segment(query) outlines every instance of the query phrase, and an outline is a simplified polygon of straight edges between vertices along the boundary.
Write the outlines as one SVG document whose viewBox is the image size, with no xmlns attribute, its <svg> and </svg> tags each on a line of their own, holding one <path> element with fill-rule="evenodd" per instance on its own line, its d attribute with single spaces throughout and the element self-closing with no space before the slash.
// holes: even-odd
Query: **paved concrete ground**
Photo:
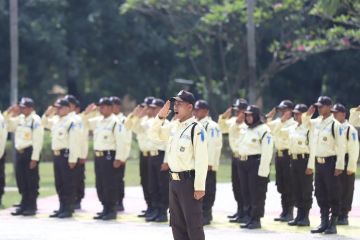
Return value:
<svg viewBox="0 0 360 240">
<path fill-rule="evenodd" d="M 25 240 L 32 239 L 41 240 L 45 239 L 62 240 L 68 239 L 75 240 L 93 240 L 124 239 L 128 240 L 145 239 L 149 240 L 158 239 L 163 240 L 172 239 L 171 229 L 165 224 L 146 223 L 135 216 L 146 207 L 142 198 L 142 192 L 140 187 L 126 187 L 126 197 L 124 203 L 126 210 L 124 213 L 119 214 L 117 221 L 109 222 L 91 220 L 95 213 L 101 209 L 97 199 L 95 189 L 90 188 L 86 190 L 86 197 L 83 202 L 83 210 L 77 212 L 74 218 L 65 220 L 57 219 L 49 219 L 48 215 L 59 206 L 56 195 L 38 200 L 39 210 L 39 214 L 35 217 L 16 217 L 10 216 L 11 209 L 7 209 L 0 211 L 0 240 Z M 215 240 L 224 239 L 228 240 L 265 239 L 325 239 L 360 239 L 360 181 L 357 181 L 354 199 L 353 210 L 350 215 L 350 226 L 344 227 L 338 227 L 339 235 L 335 236 L 313 235 L 309 233 L 310 228 L 304 228 L 290 227 L 285 224 L 274 222 L 271 220 L 279 214 L 281 208 L 278 194 L 273 181 L 269 185 L 269 190 L 267 195 L 266 208 L 266 217 L 262 220 L 263 230 L 244 230 L 239 228 L 238 224 L 234 224 L 228 223 L 226 216 L 234 211 L 236 207 L 233 198 L 230 184 L 218 184 L 218 190 L 217 197 L 213 211 L 214 213 L 214 220 L 212 225 L 205 228 L 206 239 L 211 240 Z M 311 226 L 314 227 L 319 224 L 319 211 L 315 201 L 311 214 Z"/>
</svg>

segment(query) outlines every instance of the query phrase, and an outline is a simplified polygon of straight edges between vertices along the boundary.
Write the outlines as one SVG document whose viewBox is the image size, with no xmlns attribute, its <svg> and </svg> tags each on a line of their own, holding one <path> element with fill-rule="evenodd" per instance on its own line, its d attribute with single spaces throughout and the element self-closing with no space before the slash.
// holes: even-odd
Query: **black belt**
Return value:
<svg viewBox="0 0 360 240">
<path fill-rule="evenodd" d="M 20 154 L 23 154 L 24 152 L 31 151 L 33 147 L 31 146 L 21 149 L 17 149 L 16 151 Z"/>
<path fill-rule="evenodd" d="M 174 172 L 170 171 L 170 179 L 174 181 L 179 181 L 189 179 L 194 179 L 195 177 L 195 170 L 188 170 L 190 171 Z"/>
<path fill-rule="evenodd" d="M 115 153 L 115 151 L 113 150 L 107 150 L 101 151 L 95 150 L 95 156 L 98 157 L 102 157 L 110 155 L 114 155 Z"/>
<path fill-rule="evenodd" d="M 261 157 L 261 155 L 260 154 L 256 154 L 254 155 L 240 155 L 237 159 L 241 161 L 255 160 L 259 160 Z"/>
<path fill-rule="evenodd" d="M 301 153 L 303 154 L 291 154 L 291 159 L 294 160 L 308 159 L 309 158 L 309 154 L 305 153 Z"/>
<path fill-rule="evenodd" d="M 53 150 L 54 157 L 55 156 L 61 156 L 68 157 L 69 151 L 69 149 L 62 149 L 58 150 Z"/>
<path fill-rule="evenodd" d="M 277 150 L 276 152 L 276 156 L 278 157 L 282 157 L 290 155 L 289 154 L 289 153 L 288 149 L 283 149 L 285 150 Z"/>
</svg>

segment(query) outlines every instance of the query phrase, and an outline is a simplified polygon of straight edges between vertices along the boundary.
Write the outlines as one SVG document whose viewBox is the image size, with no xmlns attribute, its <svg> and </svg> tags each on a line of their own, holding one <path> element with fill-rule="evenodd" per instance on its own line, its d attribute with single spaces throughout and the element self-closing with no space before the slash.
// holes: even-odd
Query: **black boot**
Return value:
<svg viewBox="0 0 360 240">
<path fill-rule="evenodd" d="M 153 210 L 153 208 L 149 206 L 148 207 L 145 211 L 141 211 L 143 212 L 137 216 L 139 217 L 145 217 L 150 214 Z"/>
<path fill-rule="evenodd" d="M 247 227 L 249 229 L 257 229 L 261 228 L 261 223 L 260 218 L 253 218 L 251 222 L 250 221 L 250 225 L 249 223 Z"/>
<path fill-rule="evenodd" d="M 17 216 L 22 215 L 25 210 L 21 205 L 20 207 L 19 207 L 13 212 L 11 212 L 12 217 L 13 216 Z"/>
<path fill-rule="evenodd" d="M 338 217 L 334 216 L 331 216 L 330 224 L 329 224 L 327 228 L 324 232 L 324 234 L 337 234 L 337 229 L 336 224 L 337 226 Z"/>
<path fill-rule="evenodd" d="M 117 211 L 119 212 L 123 212 L 124 211 L 124 207 L 123 202 L 124 201 L 120 200 L 117 205 Z"/>
<path fill-rule="evenodd" d="M 279 217 L 274 218 L 274 221 L 281 221 L 283 218 L 284 220 L 284 218 L 287 213 L 287 208 L 286 210 L 283 206 L 283 209 L 280 215 L 279 216 Z"/>
<path fill-rule="evenodd" d="M 250 216 L 248 220 L 246 223 L 242 224 L 240 224 L 240 228 L 248 228 L 248 227 L 251 223 L 253 220 Z"/>
<path fill-rule="evenodd" d="M 155 222 L 160 222 L 158 223 L 163 222 L 167 222 L 168 220 L 167 213 L 166 209 L 165 211 L 160 211 L 160 213 L 156 219 L 155 218 Z"/>
<path fill-rule="evenodd" d="M 303 210 L 303 215 L 301 219 L 297 222 L 297 226 L 310 226 L 309 215 L 309 210 L 307 209 L 308 210 Z"/>
<path fill-rule="evenodd" d="M 102 220 L 106 221 L 111 220 L 115 220 L 117 217 L 117 212 L 115 206 L 110 206 L 109 205 L 108 210 L 106 214 L 102 216 Z"/>
<path fill-rule="evenodd" d="M 327 214 L 322 214 L 321 218 L 321 222 L 319 226 L 316 228 L 312 230 L 311 229 L 311 233 L 323 233 L 327 228 L 329 224 L 329 215 Z"/>
<path fill-rule="evenodd" d="M 300 221 L 303 217 L 303 211 L 304 213 L 303 209 L 299 208 L 297 210 L 297 214 L 295 218 L 295 219 L 292 220 L 288 222 L 288 225 L 291 226 L 297 226 L 299 219 Z"/>
<path fill-rule="evenodd" d="M 59 209 L 54 211 L 55 212 L 48 217 L 52 218 L 58 217 L 59 214 L 64 211 L 64 204 L 60 203 Z"/>
<path fill-rule="evenodd" d="M 241 209 L 237 214 L 236 218 L 230 219 L 229 222 L 234 223 L 244 223 L 243 217 L 244 218 L 246 216 L 244 211 Z"/>
<path fill-rule="evenodd" d="M 159 216 L 160 212 L 158 208 L 155 208 L 154 210 L 145 217 L 145 221 L 148 222 L 156 221 L 154 220 Z"/>
<path fill-rule="evenodd" d="M 210 210 L 203 210 L 203 226 L 208 225 L 210 225 L 211 220 L 210 219 Z"/>
<path fill-rule="evenodd" d="M 294 219 L 293 216 L 293 207 L 289 207 L 286 212 L 286 214 L 282 217 L 284 218 L 280 218 L 280 221 L 283 222 L 288 222 Z"/>
<path fill-rule="evenodd" d="M 349 215 L 345 214 L 343 215 L 338 218 L 337 225 L 349 225 L 348 216 Z"/>
<path fill-rule="evenodd" d="M 71 218 L 73 214 L 73 210 L 71 206 L 72 205 L 64 205 L 63 211 L 59 213 L 57 217 L 62 219 L 63 218 Z"/>
<path fill-rule="evenodd" d="M 107 215 L 105 214 L 109 211 L 108 210 L 105 206 L 104 204 L 102 212 L 98 212 L 96 216 L 93 217 L 93 219 L 97 220 L 101 220 L 104 215 Z"/>
</svg>

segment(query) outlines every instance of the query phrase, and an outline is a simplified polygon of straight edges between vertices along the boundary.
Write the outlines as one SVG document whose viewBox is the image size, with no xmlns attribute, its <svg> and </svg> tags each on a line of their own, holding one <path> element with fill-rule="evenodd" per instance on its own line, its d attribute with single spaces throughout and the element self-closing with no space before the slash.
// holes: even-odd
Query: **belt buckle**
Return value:
<svg viewBox="0 0 360 240">
<path fill-rule="evenodd" d="M 53 152 L 55 156 L 60 156 L 60 151 L 58 150 L 54 150 Z"/>
<path fill-rule="evenodd" d="M 103 152 L 99 151 L 96 151 L 95 154 L 96 157 L 102 157 L 103 156 Z"/>
<path fill-rule="evenodd" d="M 248 160 L 248 156 L 245 155 L 243 156 L 238 157 L 240 158 L 240 161 L 247 161 Z"/>
<path fill-rule="evenodd" d="M 241 156 L 237 153 L 233 153 L 233 157 L 235 158 L 239 158 Z"/>
<path fill-rule="evenodd" d="M 178 173 L 173 173 L 172 171 L 171 175 L 171 179 L 176 181 L 180 181 L 180 178 Z"/>
<path fill-rule="evenodd" d="M 290 155 L 292 156 L 292 160 L 298 160 L 298 156 L 299 155 L 295 154 Z"/>
<path fill-rule="evenodd" d="M 278 157 L 283 157 L 284 155 L 282 150 L 278 150 L 277 153 Z"/>
<path fill-rule="evenodd" d="M 17 151 L 21 154 L 25 153 L 24 152 L 24 151 L 25 150 L 21 149 Z"/>
<path fill-rule="evenodd" d="M 317 161 L 319 164 L 325 164 L 325 158 L 319 157 L 318 156 Z"/>
<path fill-rule="evenodd" d="M 149 153 L 148 155 L 148 152 L 143 152 L 143 156 L 146 157 L 148 157 Z"/>
</svg>

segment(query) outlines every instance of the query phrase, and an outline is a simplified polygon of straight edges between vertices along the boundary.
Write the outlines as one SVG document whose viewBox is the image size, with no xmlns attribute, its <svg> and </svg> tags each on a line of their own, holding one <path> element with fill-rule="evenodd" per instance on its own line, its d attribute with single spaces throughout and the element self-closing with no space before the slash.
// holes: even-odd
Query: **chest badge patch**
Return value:
<svg viewBox="0 0 360 240">
<path fill-rule="evenodd" d="M 252 139 L 252 141 L 254 144 L 257 140 L 256 139 Z"/>
<path fill-rule="evenodd" d="M 185 147 L 181 146 L 183 147 L 180 147 L 180 151 L 183 152 L 185 151 Z"/>
<path fill-rule="evenodd" d="M 302 145 L 302 141 L 298 141 L 298 144 L 301 145 Z"/>
<path fill-rule="evenodd" d="M 327 137 L 323 137 L 323 141 L 327 141 Z"/>
</svg>

